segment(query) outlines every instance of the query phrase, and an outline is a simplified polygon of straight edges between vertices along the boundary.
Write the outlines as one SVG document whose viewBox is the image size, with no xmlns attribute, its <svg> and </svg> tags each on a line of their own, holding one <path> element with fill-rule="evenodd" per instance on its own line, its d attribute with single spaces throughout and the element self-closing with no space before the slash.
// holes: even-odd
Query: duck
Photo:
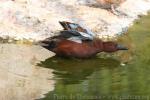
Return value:
<svg viewBox="0 0 150 100">
<path fill-rule="evenodd" d="M 57 56 L 73 58 L 89 58 L 97 55 L 98 53 L 103 52 L 111 53 L 114 52 L 121 50 L 128 50 L 128 48 L 115 42 L 111 41 L 103 41 L 100 39 L 93 37 L 94 36 L 93 34 L 95 33 L 87 31 L 88 30 L 82 27 L 78 24 L 70 23 L 63 21 L 65 22 L 58 22 L 63 26 L 64 30 L 59 32 L 61 33 L 60 34 L 56 36 L 48 38 L 42 41 L 39 42 L 43 44 L 40 46 L 42 46 L 47 49 L 55 53 L 56 55 Z M 81 30 L 84 34 L 85 35 L 81 34 L 80 33 Z M 73 27 L 70 25 L 74 25 Z M 78 29 L 79 28 L 81 29 Z"/>
</svg>

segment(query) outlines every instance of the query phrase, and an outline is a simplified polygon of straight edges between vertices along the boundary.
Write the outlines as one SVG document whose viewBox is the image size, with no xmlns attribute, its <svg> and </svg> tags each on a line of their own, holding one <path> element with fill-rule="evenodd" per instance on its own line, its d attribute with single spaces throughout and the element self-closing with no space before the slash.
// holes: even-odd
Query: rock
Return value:
<svg viewBox="0 0 150 100">
<path fill-rule="evenodd" d="M 125 2 L 125 0 L 96 0 L 99 5 L 103 8 L 107 9 L 111 9 L 111 5 L 119 6 L 121 3 Z"/>
<path fill-rule="evenodd" d="M 72 0 L 68 2 L 68 0 L 1 0 L 0 3 L 0 37 L 5 38 L 7 37 L 16 39 L 17 40 L 25 40 L 23 39 L 30 40 L 39 41 L 51 36 L 55 35 L 58 31 L 62 29 L 58 22 L 59 21 L 70 21 L 76 23 L 82 24 L 87 27 L 91 29 L 99 38 L 108 37 L 112 38 L 117 36 L 117 35 L 122 33 L 124 28 L 127 28 L 132 25 L 134 20 L 138 18 L 138 15 L 145 14 L 147 14 L 147 12 L 150 8 L 150 0 L 135 0 L 122 0 Z M 117 16 L 113 14 L 109 11 L 102 8 L 98 6 L 99 7 L 91 6 L 96 4 L 110 8 L 111 5 L 116 5 L 117 7 L 115 9 L 116 11 L 121 13 L 121 16 Z"/>
</svg>

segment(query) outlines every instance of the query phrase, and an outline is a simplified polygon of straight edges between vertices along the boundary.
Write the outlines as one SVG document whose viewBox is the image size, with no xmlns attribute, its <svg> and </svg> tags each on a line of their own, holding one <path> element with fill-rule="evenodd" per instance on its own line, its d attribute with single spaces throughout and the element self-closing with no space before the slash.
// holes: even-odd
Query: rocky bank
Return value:
<svg viewBox="0 0 150 100">
<path fill-rule="evenodd" d="M 128 27 L 132 25 L 134 20 L 138 18 L 138 15 L 143 15 L 147 14 L 147 13 L 150 8 L 150 0 L 127 0 L 119 5 L 116 9 L 116 11 L 122 13 L 118 16 L 110 12 L 109 10 L 101 8 L 100 6 L 94 6 L 97 2 L 93 0 L 1 0 L 0 3 L 0 37 L 4 38 L 19 40 L 26 40 L 35 41 L 42 40 L 48 37 L 55 35 L 55 33 L 62 29 L 63 28 L 59 25 L 58 21 L 69 21 L 81 24 L 87 27 L 97 34 L 97 36 L 101 38 L 104 37 L 114 37 L 122 33 L 128 29 Z"/>
</svg>

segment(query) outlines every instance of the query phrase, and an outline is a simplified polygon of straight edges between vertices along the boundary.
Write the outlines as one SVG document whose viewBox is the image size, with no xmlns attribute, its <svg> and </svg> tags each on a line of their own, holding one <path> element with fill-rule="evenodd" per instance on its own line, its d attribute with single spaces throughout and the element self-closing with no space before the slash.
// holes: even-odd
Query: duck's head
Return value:
<svg viewBox="0 0 150 100">
<path fill-rule="evenodd" d="M 103 51 L 106 52 L 113 52 L 121 50 L 128 50 L 128 48 L 122 45 L 115 42 L 108 41 L 110 42 L 103 42 Z"/>
</svg>

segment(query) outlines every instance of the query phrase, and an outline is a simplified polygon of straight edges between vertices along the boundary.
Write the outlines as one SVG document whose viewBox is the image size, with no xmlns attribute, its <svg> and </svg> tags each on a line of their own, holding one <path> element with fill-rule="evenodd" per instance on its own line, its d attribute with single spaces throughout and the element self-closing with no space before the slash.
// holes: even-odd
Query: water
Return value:
<svg viewBox="0 0 150 100">
<path fill-rule="evenodd" d="M 33 100 L 37 98 L 41 98 L 45 96 L 42 94 L 44 94 L 50 91 L 52 91 L 54 90 L 55 82 L 54 80 L 49 80 L 54 77 L 52 73 L 53 71 L 52 69 L 48 69 L 37 66 L 37 63 L 46 59 L 49 57 L 54 55 L 54 54 L 50 52 L 39 46 L 28 45 L 10 44 L 6 43 L 4 44 L 0 44 L 0 91 L 0 100 Z"/>
<path fill-rule="evenodd" d="M 39 66 L 55 70 L 53 72 L 54 76 L 53 81 L 54 79 L 56 83 L 55 85 L 55 89 L 44 95 L 46 96 L 41 100 L 59 100 L 57 99 L 68 100 L 70 99 L 75 100 L 89 100 L 87 99 L 96 100 L 100 100 L 98 99 L 107 100 L 117 100 L 122 99 L 131 100 L 150 100 L 150 44 L 150 15 L 143 17 L 139 20 L 135 22 L 135 25 L 131 28 L 129 30 L 126 35 L 119 37 L 118 40 L 119 42 L 123 43 L 129 47 L 129 49 L 130 50 L 117 53 L 114 54 L 109 57 L 106 56 L 83 60 L 75 59 L 69 59 L 55 58 L 57 57 L 47 59 L 39 64 Z"/>
</svg>

